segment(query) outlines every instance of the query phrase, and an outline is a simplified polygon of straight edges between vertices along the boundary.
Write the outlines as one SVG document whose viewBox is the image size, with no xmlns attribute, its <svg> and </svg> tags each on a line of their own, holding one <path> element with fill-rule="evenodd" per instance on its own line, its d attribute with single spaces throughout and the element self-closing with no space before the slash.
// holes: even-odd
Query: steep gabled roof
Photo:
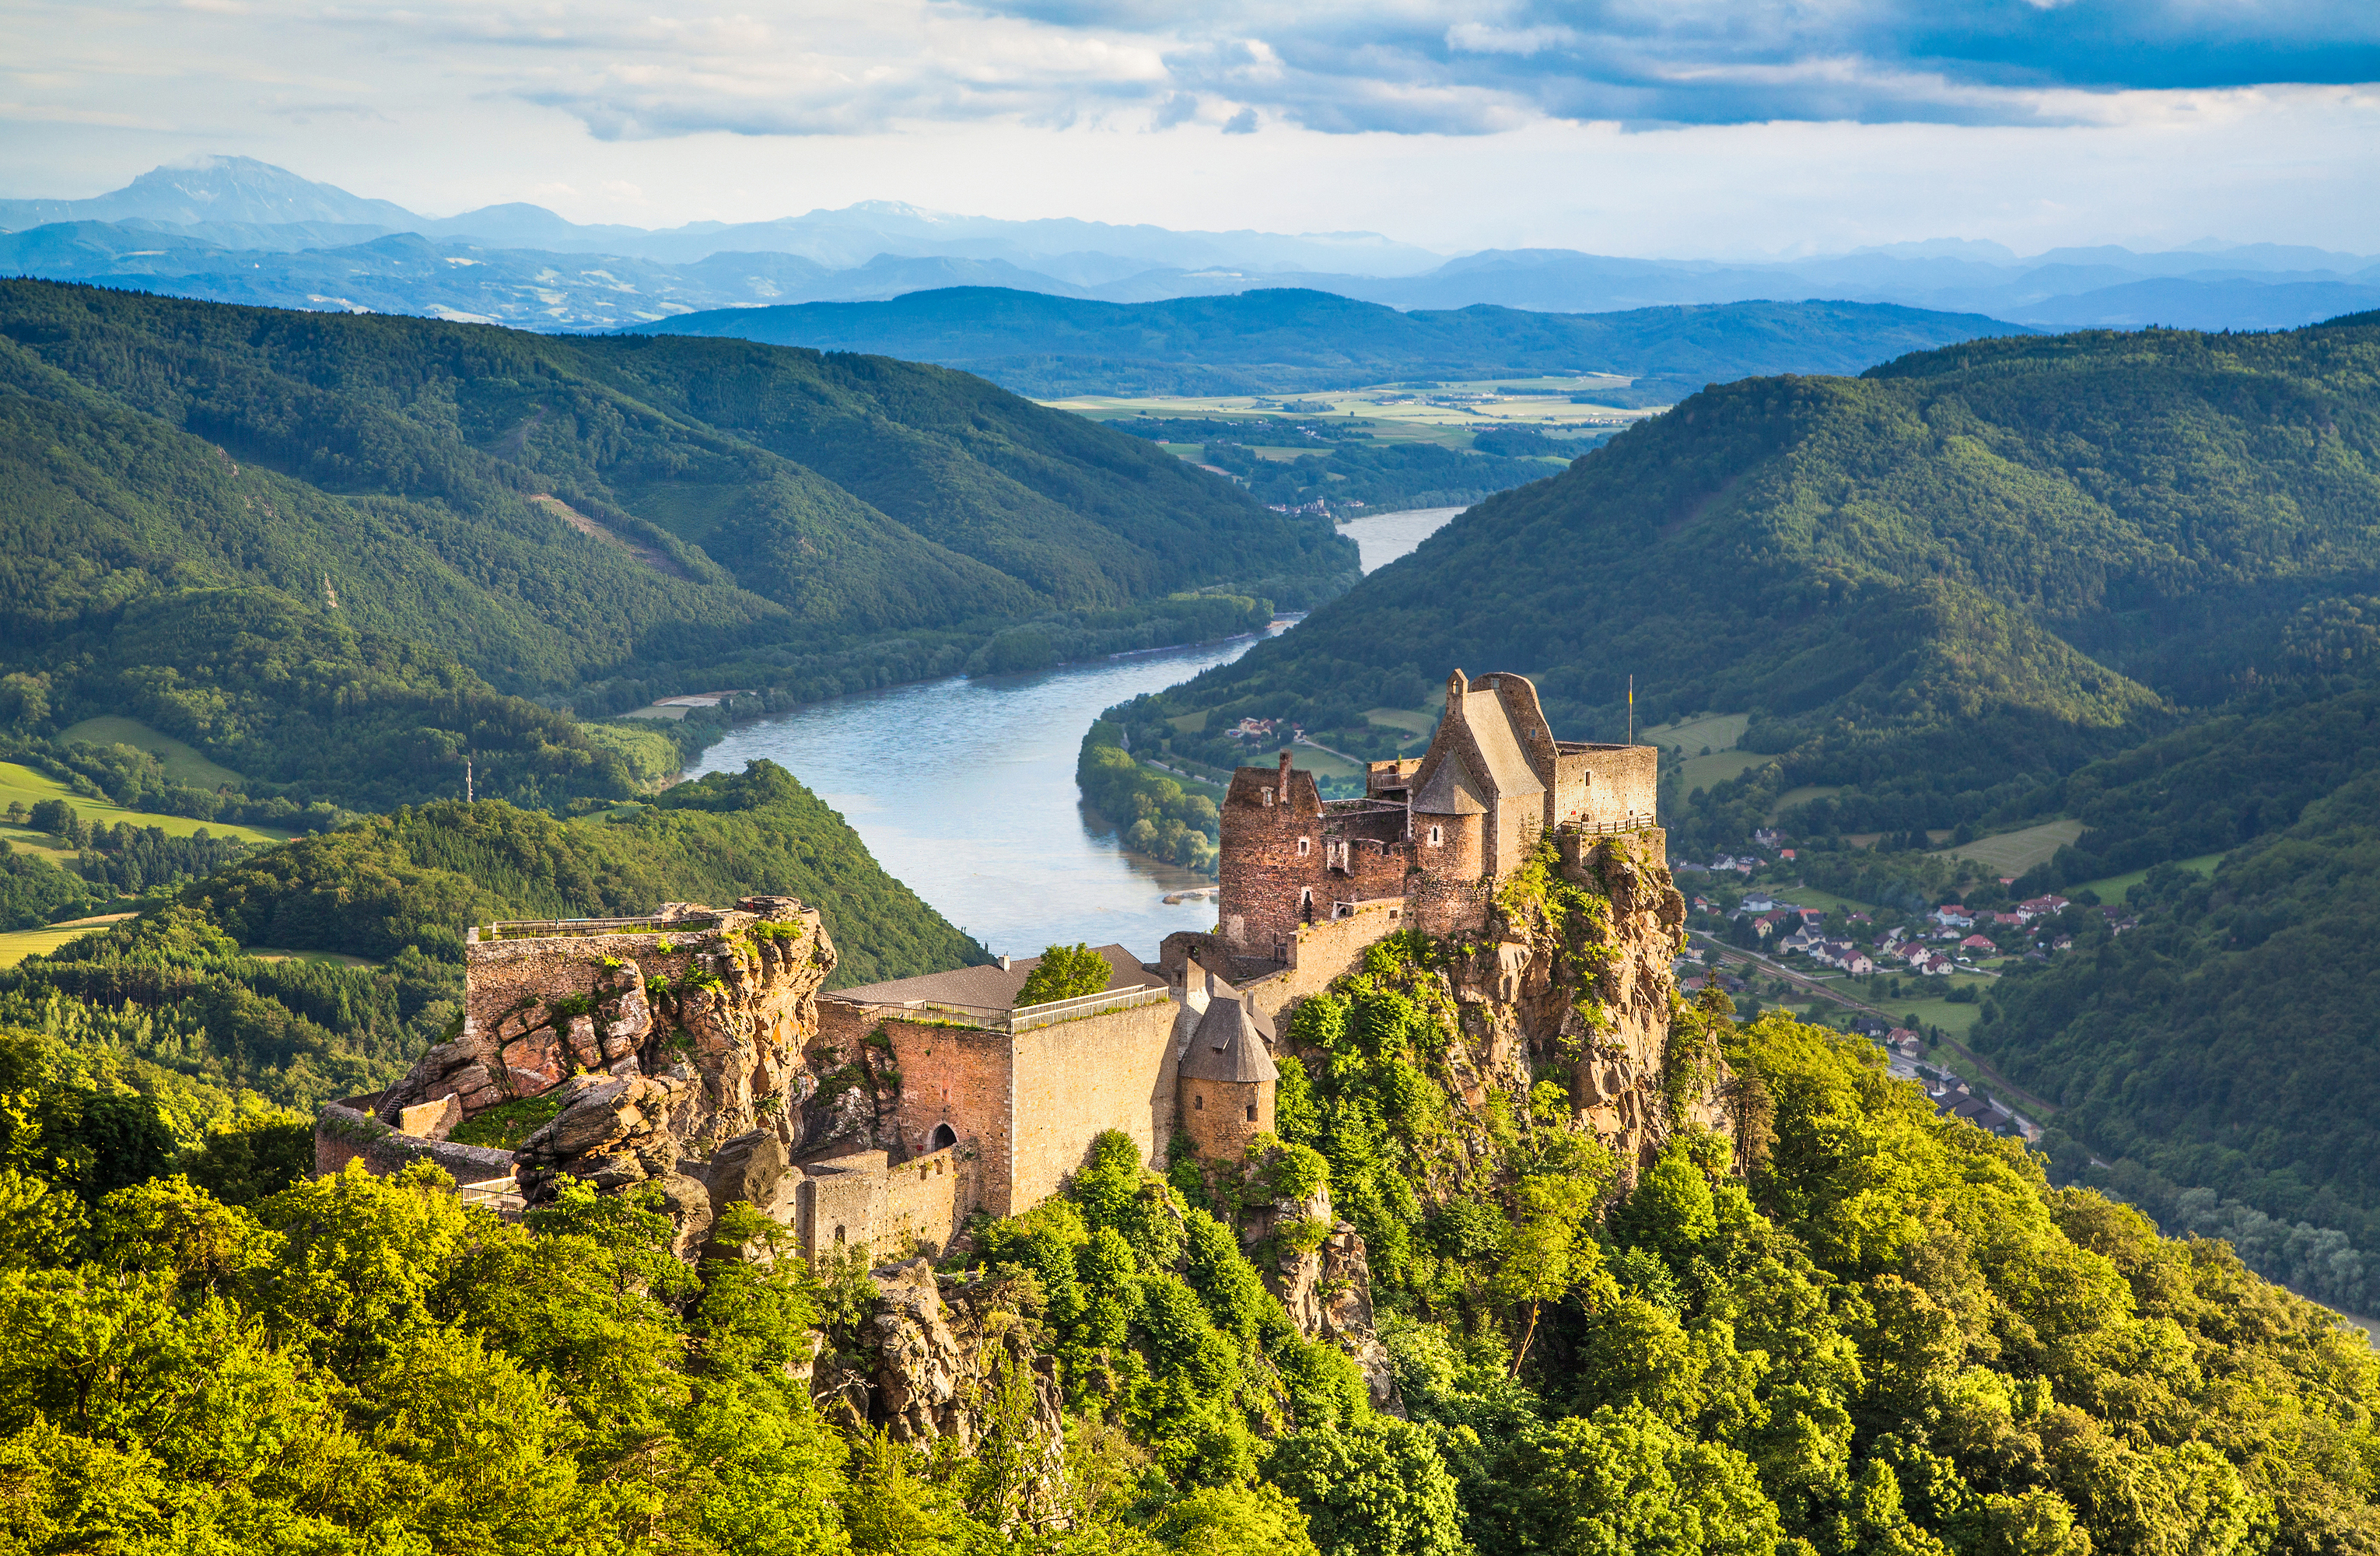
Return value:
<svg viewBox="0 0 2380 1556">
<path fill-rule="evenodd" d="M 1499 797 L 1509 798 L 1544 794 L 1545 784 L 1530 764 L 1512 720 L 1511 711 L 1500 695 L 1493 690 L 1465 693 L 1463 699 L 1463 718 L 1488 766 L 1486 779 Z"/>
<path fill-rule="evenodd" d="M 1487 808 L 1461 752 L 1449 749 L 1423 788 L 1411 801 L 1413 811 L 1423 814 L 1459 815 L 1485 814 Z"/>
<path fill-rule="evenodd" d="M 1215 998 L 1196 1028 L 1178 1069 L 1184 1079 L 1245 1084 L 1277 1080 L 1279 1073 L 1267 1046 L 1272 1034 L 1270 1020 L 1239 999 Z"/>
</svg>

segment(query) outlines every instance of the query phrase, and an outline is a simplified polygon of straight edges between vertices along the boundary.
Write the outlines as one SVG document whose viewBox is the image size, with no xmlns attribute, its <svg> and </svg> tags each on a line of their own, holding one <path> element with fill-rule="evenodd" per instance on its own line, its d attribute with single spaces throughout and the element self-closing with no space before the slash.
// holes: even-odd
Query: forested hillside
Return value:
<svg viewBox="0 0 2380 1556">
<path fill-rule="evenodd" d="M 182 889 L 171 905 L 0 973 L 0 1024 L 33 1027 L 149 1072 L 298 1106 L 381 1087 L 403 1073 L 459 1008 L 464 927 L 495 918 L 638 916 L 669 900 L 724 905 L 750 893 L 792 893 L 819 907 L 839 952 L 838 982 L 855 985 L 989 960 L 987 953 L 879 867 L 844 821 L 783 769 L 755 761 L 745 772 L 680 784 L 653 798 L 567 821 L 494 800 L 411 807 L 248 857 Z M 290 953 L 328 953 L 351 964 L 290 958 Z"/>
<path fill-rule="evenodd" d="M 950 286 L 872 303 L 818 302 L 692 313 L 635 327 L 631 334 L 718 336 L 894 356 L 959 367 L 1034 396 L 1291 394 L 1407 380 L 1469 379 L 1600 372 L 1638 379 L 1609 404 L 1666 405 L 1711 383 L 1775 372 L 1851 372 L 1905 352 L 2019 329 L 1998 320 L 1881 304 L 1742 302 L 1590 314 L 1535 313 L 1488 305 L 1407 312 L 1321 291 L 1285 288 L 1130 304 L 1088 301 L 995 287 Z"/>
<path fill-rule="evenodd" d="M 565 720 L 490 692 L 614 712 L 652 695 L 722 686 L 801 688 L 965 667 L 1004 628 L 1038 622 L 1045 638 L 1145 638 L 1201 615 L 1170 596 L 1222 584 L 1291 602 L 1325 596 L 1354 565 L 1354 549 L 1319 518 L 1278 515 L 1153 446 L 941 369 L 722 341 L 557 338 L 420 320 L 266 311 L 18 280 L 0 286 L 0 673 L 26 678 L 10 707 L 21 733 L 43 735 L 92 713 L 131 714 L 259 783 L 308 783 L 335 800 L 379 804 L 425 792 L 400 782 L 358 791 L 360 779 L 431 765 L 447 793 L 481 725 L 507 725 L 498 743 L 589 752 Z M 541 789 L 497 788 L 530 801 L 604 789 L 568 782 L 572 757 L 537 757 Z"/>
<path fill-rule="evenodd" d="M 1446 1041 L 1424 969 L 1392 954 L 1322 1000 L 1329 1052 L 1245 1188 L 1354 1194 L 1370 1178 L 1403 1191 L 1414 1238 L 1379 1309 L 1409 1422 L 1375 1409 L 1347 1358 L 1301 1336 L 1224 1221 L 1145 1168 L 1126 1137 L 1108 1135 L 1060 1198 L 981 1230 L 968 1307 L 1045 1373 L 996 1369 L 968 1452 L 838 1428 L 798 1381 L 829 1356 L 865 1347 L 874 1283 L 847 1267 L 814 1274 L 766 1217 L 732 1206 L 716 1235 L 774 1258 L 672 1259 L 670 1218 L 575 1185 L 520 1226 L 464 1207 L 435 1171 L 286 1183 L 269 1129 L 225 1127 L 188 1145 L 106 1066 L 78 1066 L 26 1034 L 0 1042 L 11 1099 L 0 1296 L 14 1343 L 0 1358 L 0 1457 L 11 1477 L 0 1527 L 26 1548 L 289 1550 L 459 1549 L 530 1556 L 571 1547 L 714 1553 L 1103 1552 L 1200 1556 L 1695 1556 L 2330 1552 L 2372 1549 L 2380 1371 L 2362 1336 L 2245 1271 L 2220 1244 L 2162 1240 L 2141 1216 L 2085 1190 L 2050 1190 L 2022 1149 L 1948 1120 L 1841 1039 L 1773 1016 L 1743 1028 L 1709 1008 L 1696 1033 L 1774 1107 L 1746 1174 L 1728 1172 L 1729 1140 L 1688 1134 L 1623 1193 L 1601 1148 L 1554 1123 L 1565 1105 L 1523 1113 L 1464 1166 L 1484 1186 L 1458 1203 L 1432 1185 L 1460 1156 L 1415 1064 Z M 1063 1405 L 1062 1446 L 1039 1417 Z"/>
<path fill-rule="evenodd" d="M 1168 714 L 1293 716 L 1309 730 L 1361 733 L 1366 709 L 1417 709 L 1451 664 L 1534 675 L 1558 731 L 1568 737 L 1617 738 L 1631 674 L 1640 725 L 1706 710 L 1749 711 L 1748 748 L 1781 755 L 1780 784 L 1852 784 L 1838 825 L 1951 826 L 2169 725 L 2178 703 L 2220 700 L 2252 665 L 2277 663 L 2301 608 L 2369 592 L 2380 562 L 2379 327 L 2347 324 L 2246 337 L 2162 332 L 1984 341 L 1902 359 L 1856 379 L 1769 378 L 1713 388 L 1617 438 L 1555 478 L 1489 499 L 1291 631 L 1166 698 Z"/>
</svg>

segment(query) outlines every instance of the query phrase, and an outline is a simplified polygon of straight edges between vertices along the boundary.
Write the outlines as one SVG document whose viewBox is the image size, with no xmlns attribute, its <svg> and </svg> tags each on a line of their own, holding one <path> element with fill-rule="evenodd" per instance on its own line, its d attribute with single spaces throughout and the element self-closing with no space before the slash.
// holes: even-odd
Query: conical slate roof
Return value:
<svg viewBox="0 0 2380 1556">
<path fill-rule="evenodd" d="M 1218 998 L 1212 1002 L 1196 1029 L 1180 1065 L 1180 1076 L 1186 1079 L 1232 1083 L 1258 1083 L 1276 1080 L 1279 1073 L 1267 1046 L 1272 1035 L 1271 1021 L 1238 999 Z"/>
<path fill-rule="evenodd" d="M 1487 808 L 1479 796 L 1475 784 L 1460 752 L 1450 751 L 1411 803 L 1412 811 L 1424 814 L 1458 815 L 1485 814 Z"/>
</svg>

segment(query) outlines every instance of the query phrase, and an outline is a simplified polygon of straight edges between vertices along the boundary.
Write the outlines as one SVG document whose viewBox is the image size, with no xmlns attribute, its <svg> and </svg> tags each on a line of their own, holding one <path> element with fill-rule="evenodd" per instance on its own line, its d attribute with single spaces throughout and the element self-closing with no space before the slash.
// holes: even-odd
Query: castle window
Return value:
<svg viewBox="0 0 2380 1556">
<path fill-rule="evenodd" d="M 1194 1111 L 1203 1111 L 1204 1099 L 1202 1094 L 1194 1093 Z"/>
<path fill-rule="evenodd" d="M 1439 825 L 1432 825 L 1428 831 L 1428 844 L 1433 846 L 1442 845 L 1443 839 L 1442 829 Z"/>
<path fill-rule="evenodd" d="M 1255 1123 L 1258 1121 L 1258 1108 L 1253 1103 L 1248 1105 L 1245 1111 L 1246 1122 Z"/>
<path fill-rule="evenodd" d="M 1264 786 L 1261 791 L 1263 805 L 1269 807 L 1276 803 L 1275 795 L 1275 789 L 1271 786 Z"/>
<path fill-rule="evenodd" d="M 1297 852 L 1300 857 L 1305 857 L 1310 852 L 1311 845 L 1311 839 L 1306 837 L 1300 837 L 1297 841 Z"/>
<path fill-rule="evenodd" d="M 846 1237 L 845 1227 L 839 1225 L 835 1228 L 834 1236 L 834 1241 L 837 1247 L 844 1245 Z"/>
<path fill-rule="evenodd" d="M 946 1122 L 937 1124 L 928 1139 L 927 1149 L 932 1151 L 953 1146 L 957 1143 L 954 1131 Z"/>
</svg>

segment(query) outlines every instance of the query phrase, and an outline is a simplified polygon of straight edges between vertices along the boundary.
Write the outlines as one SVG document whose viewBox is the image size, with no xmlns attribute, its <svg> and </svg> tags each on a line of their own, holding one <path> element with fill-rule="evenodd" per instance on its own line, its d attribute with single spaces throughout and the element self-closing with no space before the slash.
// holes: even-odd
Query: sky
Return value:
<svg viewBox="0 0 2380 1556">
<path fill-rule="evenodd" d="M 79 198 L 115 188 L 151 166 L 208 153 L 247 155 L 432 215 L 526 200 L 581 221 L 665 226 L 695 219 L 755 220 L 876 199 L 1003 218 L 1069 216 L 1187 228 L 1378 232 L 1447 254 L 1493 247 L 1560 247 L 1618 254 L 1756 258 L 1946 237 L 1993 239 L 2026 253 L 2075 242 L 2167 248 L 2206 237 L 2380 251 L 2380 3 L 2358 0 L 874 0 L 666 10 L 622 0 L 422 0 L 393 9 L 287 0 L 15 0 L 0 11 L 0 196 Z"/>
</svg>

